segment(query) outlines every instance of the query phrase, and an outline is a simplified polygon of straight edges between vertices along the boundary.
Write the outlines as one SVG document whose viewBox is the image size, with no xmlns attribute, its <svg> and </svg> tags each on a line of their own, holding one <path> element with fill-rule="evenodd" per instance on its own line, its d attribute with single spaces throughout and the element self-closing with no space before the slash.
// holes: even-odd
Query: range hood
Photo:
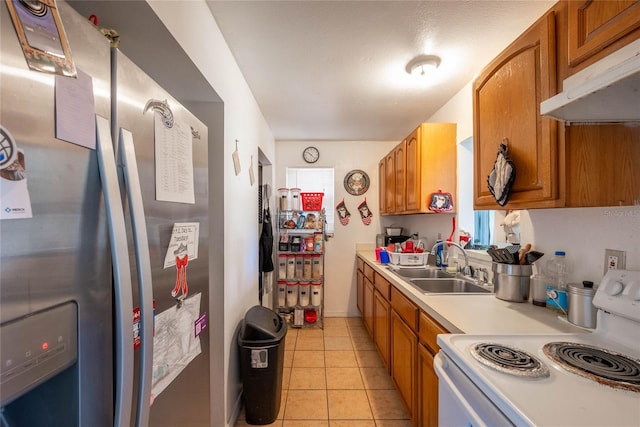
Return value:
<svg viewBox="0 0 640 427">
<path fill-rule="evenodd" d="M 542 102 L 540 106 L 540 114 L 570 123 L 604 123 L 640 121 L 640 39 L 639 39 L 564 80 L 562 92 Z"/>
</svg>

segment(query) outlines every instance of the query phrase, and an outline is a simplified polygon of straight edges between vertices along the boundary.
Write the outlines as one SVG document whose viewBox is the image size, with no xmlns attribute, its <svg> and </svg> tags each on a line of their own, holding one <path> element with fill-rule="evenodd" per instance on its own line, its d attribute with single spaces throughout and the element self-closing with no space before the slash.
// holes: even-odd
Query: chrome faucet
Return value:
<svg viewBox="0 0 640 427">
<path fill-rule="evenodd" d="M 465 263 L 464 267 L 462 271 L 464 276 L 471 276 L 472 272 L 471 268 L 468 262 L 468 256 L 465 250 L 462 246 L 457 243 L 450 241 L 444 241 L 438 242 L 431 248 L 431 254 L 435 256 L 437 247 L 445 244 L 454 246 L 458 248 L 463 254 Z"/>
<path fill-rule="evenodd" d="M 477 267 L 474 272 L 473 276 L 476 280 L 476 281 L 479 285 L 488 284 L 489 281 L 488 276 L 488 272 L 486 268 L 482 267 Z"/>
</svg>

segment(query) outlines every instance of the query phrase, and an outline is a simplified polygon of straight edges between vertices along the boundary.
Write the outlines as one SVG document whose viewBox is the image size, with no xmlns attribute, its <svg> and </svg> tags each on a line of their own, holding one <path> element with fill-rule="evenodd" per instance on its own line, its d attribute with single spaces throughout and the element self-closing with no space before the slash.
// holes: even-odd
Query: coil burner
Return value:
<svg viewBox="0 0 640 427">
<path fill-rule="evenodd" d="M 511 347 L 495 343 L 479 343 L 469 348 L 471 355 L 481 363 L 489 367 L 502 372 L 513 375 L 531 378 L 540 378 L 549 377 L 550 374 L 548 368 L 536 357 L 524 351 Z"/>
<path fill-rule="evenodd" d="M 600 348 L 582 344 L 563 342 L 552 342 L 544 345 L 543 350 L 547 356 L 568 371 L 609 386 L 628 390 L 640 393 L 640 362 L 623 355 Z"/>
</svg>

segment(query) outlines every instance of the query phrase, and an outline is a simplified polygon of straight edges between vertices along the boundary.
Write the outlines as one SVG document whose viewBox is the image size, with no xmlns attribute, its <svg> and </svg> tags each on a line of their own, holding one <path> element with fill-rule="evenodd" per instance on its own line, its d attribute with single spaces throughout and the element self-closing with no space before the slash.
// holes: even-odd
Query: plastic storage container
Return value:
<svg viewBox="0 0 640 427">
<path fill-rule="evenodd" d="M 284 349 L 284 340 L 287 330 L 287 325 L 277 313 L 263 306 L 254 306 L 247 311 L 241 325 L 237 340 L 240 354 L 240 368 L 243 385 L 243 399 L 247 424 L 263 425 L 273 423 L 276 419 L 280 409 L 282 388 Z"/>
<path fill-rule="evenodd" d="M 310 303 L 310 283 L 308 282 L 300 282 L 299 285 L 299 305 L 303 306 L 308 306 Z"/>
<path fill-rule="evenodd" d="M 570 272 L 570 267 L 566 257 L 566 253 L 563 251 L 556 251 L 553 258 L 548 261 L 545 266 L 546 270 L 546 274 L 554 287 L 559 290 L 567 290 L 567 285 L 568 275 Z"/>
<path fill-rule="evenodd" d="M 320 306 L 322 301 L 322 284 L 319 282 L 313 282 L 311 285 L 311 304 L 314 306 Z"/>
<path fill-rule="evenodd" d="M 280 280 L 277 285 L 278 297 L 278 306 L 281 307 L 286 307 L 286 301 L 287 285 L 286 281 Z"/>
<path fill-rule="evenodd" d="M 293 307 L 297 304 L 298 300 L 298 283 L 296 282 L 290 282 L 288 283 L 287 284 L 287 294 L 286 298 L 287 306 L 292 307 Z"/>
<path fill-rule="evenodd" d="M 279 188 L 278 191 L 279 207 L 280 211 L 285 211 L 290 210 L 290 205 L 289 198 L 290 192 L 288 188 Z"/>
<path fill-rule="evenodd" d="M 301 200 L 300 195 L 301 189 L 299 188 L 291 188 L 290 190 L 291 200 L 290 207 L 291 205 L 291 210 L 296 211 L 300 211 L 301 209 Z"/>
<path fill-rule="evenodd" d="M 547 308 L 561 312 L 566 315 L 568 309 L 567 288 L 567 282 L 570 271 L 570 266 L 568 262 L 564 251 L 556 251 L 553 258 L 548 261 L 545 265 L 546 275 L 549 280 L 547 287 L 547 297 L 546 304 Z"/>
</svg>

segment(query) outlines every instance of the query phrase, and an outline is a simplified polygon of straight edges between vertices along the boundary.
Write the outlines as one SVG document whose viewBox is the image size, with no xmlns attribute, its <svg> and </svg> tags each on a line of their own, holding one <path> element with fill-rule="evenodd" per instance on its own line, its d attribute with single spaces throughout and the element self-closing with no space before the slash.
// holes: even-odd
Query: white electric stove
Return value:
<svg viewBox="0 0 640 427">
<path fill-rule="evenodd" d="M 640 426 L 640 272 L 613 270 L 604 277 L 594 297 L 594 305 L 599 308 L 596 329 L 593 333 L 537 335 L 438 335 L 438 342 L 441 348 L 435 360 L 435 367 L 439 380 L 439 425 L 449 427 L 461 425 L 486 426 L 506 425 L 535 426 Z"/>
</svg>

